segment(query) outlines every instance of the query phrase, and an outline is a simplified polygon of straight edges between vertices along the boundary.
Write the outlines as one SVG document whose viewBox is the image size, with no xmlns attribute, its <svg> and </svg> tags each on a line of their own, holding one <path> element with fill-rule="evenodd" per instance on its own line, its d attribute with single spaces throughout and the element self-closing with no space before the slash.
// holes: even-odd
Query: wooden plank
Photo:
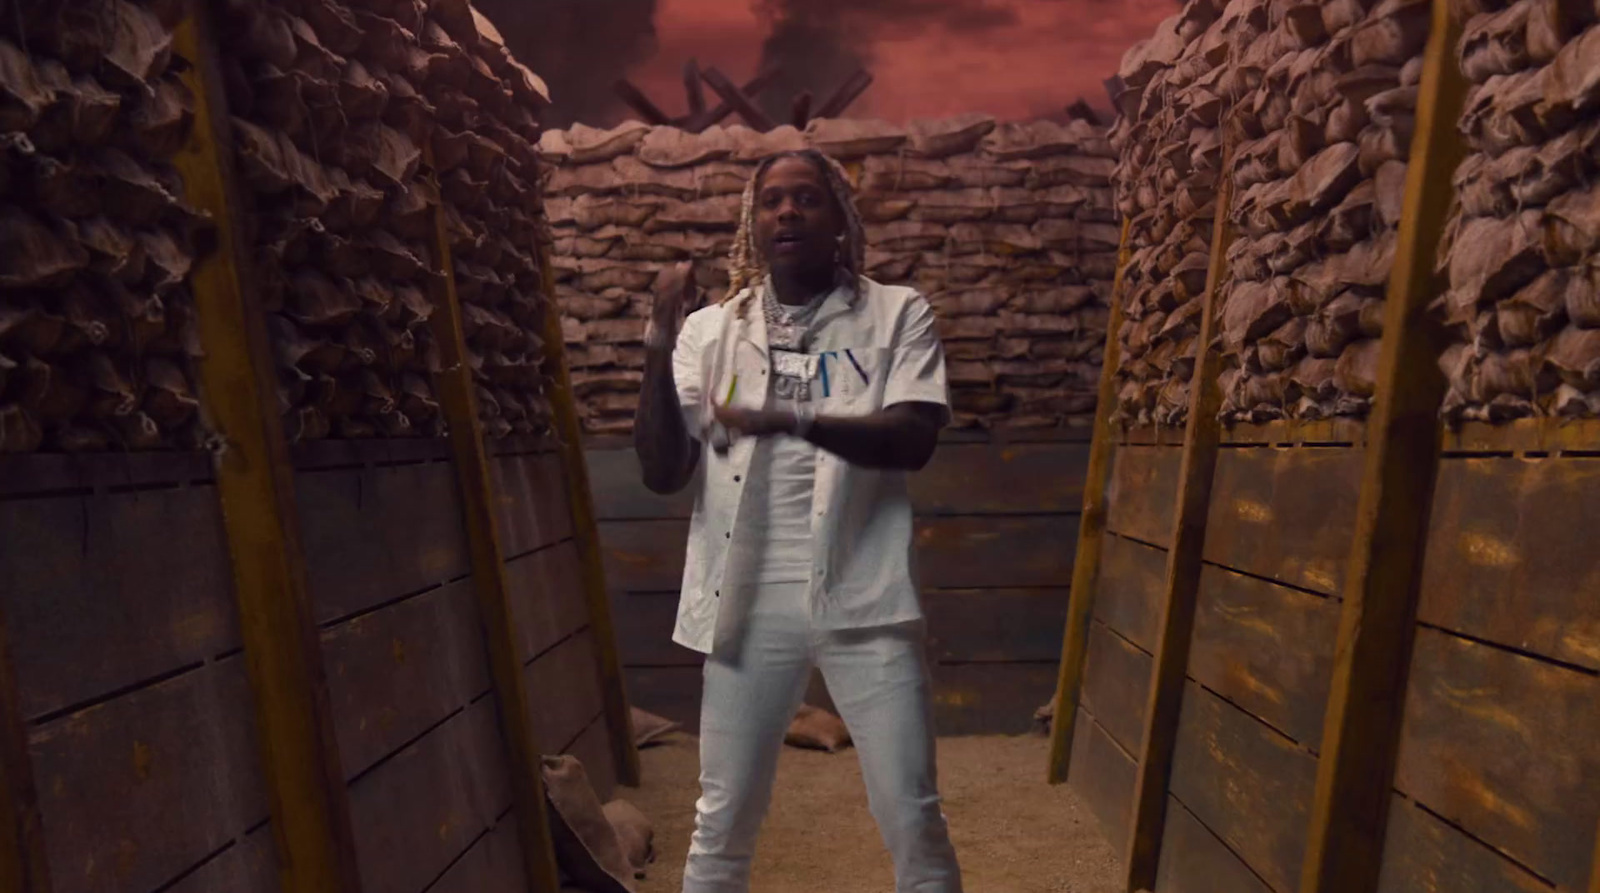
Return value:
<svg viewBox="0 0 1600 893">
<path fill-rule="evenodd" d="M 647 124 L 655 126 L 669 126 L 673 120 L 663 112 L 638 88 L 625 78 L 621 78 L 614 83 L 614 92 L 626 104 Z"/>
<path fill-rule="evenodd" d="M 874 82 L 873 76 L 863 69 L 858 69 L 835 93 L 818 108 L 815 117 L 825 119 L 840 117 Z"/>
<path fill-rule="evenodd" d="M 703 684 L 703 671 L 700 665 L 687 666 L 653 667 L 625 667 L 626 683 L 634 704 L 645 710 L 683 724 L 685 733 L 697 734 Z"/>
<path fill-rule="evenodd" d="M 917 566 L 921 585 L 929 589 L 1010 588 L 1021 587 L 1064 587 L 1070 585 L 1072 574 L 1071 559 L 1065 550 L 1053 546 L 1076 541 L 1079 517 L 1071 515 L 1044 515 L 1040 516 L 926 517 L 917 519 L 915 541 Z"/>
<path fill-rule="evenodd" d="M 300 525 L 304 533 L 309 583 L 319 623 L 325 623 L 466 575 L 473 568 L 461 521 L 463 508 L 455 472 L 447 462 L 393 467 L 300 472 L 295 479 Z"/>
<path fill-rule="evenodd" d="M 733 105 L 725 101 L 701 115 L 691 115 L 682 128 L 689 133 L 699 133 L 712 126 L 720 123 L 735 111 Z M 753 78 L 742 86 L 740 92 L 747 97 L 756 97 L 773 83 L 783 73 L 780 67 L 769 67 L 762 70 Z"/>
<path fill-rule="evenodd" d="M 1423 571 L 1417 616 L 1426 623 L 1593 669 L 1600 669 L 1600 606 L 1592 596 L 1600 585 L 1600 552 L 1579 545 L 1574 532 L 1600 529 L 1600 458 L 1573 458 L 1531 460 L 1508 458 L 1445 459 L 1440 463 Z"/>
<path fill-rule="evenodd" d="M 763 133 L 772 130 L 776 125 L 767 115 L 754 105 L 749 96 L 734 86 L 715 66 L 701 70 L 702 77 L 707 85 L 736 113 L 753 129 Z"/>
<path fill-rule="evenodd" d="M 918 515 L 968 515 L 1077 513 L 1082 509 L 1083 485 L 1090 447 L 1081 443 L 1057 443 L 1053 444 L 949 444 L 939 447 L 927 468 L 909 478 L 913 506 Z"/>
<path fill-rule="evenodd" d="M 1462 24 L 1452 13 L 1450 0 L 1434 0 L 1395 258 L 1389 280 L 1373 412 L 1371 416 L 1353 538 L 1342 592 L 1344 599 L 1301 889 L 1302 893 L 1361 893 L 1375 888 L 1383 848 L 1408 665 L 1413 644 L 1418 590 L 1440 448 L 1439 407 L 1447 389 L 1438 361 L 1449 337 L 1429 306 L 1446 285 L 1436 269 L 1437 248 L 1457 193 L 1451 180 L 1466 150 L 1456 128 L 1467 88 L 1455 55 Z"/>
<path fill-rule="evenodd" d="M 519 639 L 518 657 L 524 664 L 588 624 L 589 617 L 580 579 L 581 570 L 576 545 L 570 540 L 554 547 L 509 561 L 506 567 L 507 583 L 515 629 Z"/>
<path fill-rule="evenodd" d="M 701 666 L 703 656 L 672 641 L 679 601 L 678 592 L 629 592 L 612 594 L 618 623 L 618 643 L 624 666 Z"/>
<path fill-rule="evenodd" d="M 215 452 L 218 488 L 234 575 L 234 592 L 251 681 L 283 888 L 302 893 L 340 893 L 359 889 L 351 826 L 316 633 L 295 503 L 295 491 L 276 398 L 276 366 L 251 268 L 250 226 L 240 218 L 242 193 L 234 176 L 232 137 L 212 4 L 189 0 L 174 36 L 174 52 L 189 64 L 176 67 L 194 102 L 193 122 L 184 145 L 172 158 L 190 206 L 211 217 L 217 250 L 197 260 L 190 277 L 203 356 L 197 362 L 202 411 L 225 447 Z"/>
<path fill-rule="evenodd" d="M 590 473 L 593 503 L 597 519 L 602 523 L 619 520 L 687 519 L 691 516 L 704 465 L 697 466 L 695 479 L 679 493 L 668 496 L 653 493 L 644 486 L 637 458 L 632 447 L 628 446 L 604 449 L 588 448 L 584 454 Z"/>
<path fill-rule="evenodd" d="M 519 656 L 519 635 L 515 628 L 502 545 L 499 539 L 491 473 L 466 345 L 445 210 L 442 204 L 436 207 L 433 248 L 442 273 L 433 284 L 433 336 L 440 349 L 441 367 L 433 380 L 451 440 L 462 513 L 480 619 L 487 646 L 493 683 L 501 718 L 500 727 L 511 791 L 517 813 L 529 893 L 551 893 L 559 887 L 559 873 L 549 827 L 538 742 L 541 730 L 533 714 Z M 431 166 L 431 150 L 425 155 Z"/>
<path fill-rule="evenodd" d="M 1112 468 L 1116 433 L 1112 425 L 1116 388 L 1115 376 L 1121 353 L 1120 329 L 1123 317 L 1124 277 L 1130 254 L 1130 220 L 1123 219 L 1101 373 L 1097 389 L 1097 406 L 1093 424 L 1093 436 L 1084 477 L 1082 511 L 1075 551 L 1067 614 L 1052 705 L 1053 714 L 1046 777 L 1049 784 L 1059 784 L 1068 780 L 1087 645 L 1088 630 L 1094 604 L 1108 511 L 1107 494 Z"/>
<path fill-rule="evenodd" d="M 694 118 L 704 114 L 706 110 L 704 91 L 697 59 L 691 58 L 685 62 L 684 71 L 684 82 L 688 116 Z"/>
<path fill-rule="evenodd" d="M 330 672 L 330 691 L 345 777 L 352 778 L 491 688 L 488 662 L 471 581 L 461 581 L 338 625 L 322 633 L 324 660 Z"/>
<path fill-rule="evenodd" d="M 1109 734 L 1086 712 L 1080 711 L 1074 723 L 1073 757 L 1067 782 L 1084 800 L 1098 821 L 1103 833 L 1113 848 L 1119 852 L 1125 851 L 1136 765 L 1132 757 L 1117 746 Z"/>
<path fill-rule="evenodd" d="M 1200 346 L 1190 384 L 1190 397 L 1170 533 L 1162 542 L 1170 546 L 1162 600 L 1162 612 L 1149 689 L 1146 725 L 1140 749 L 1126 867 L 1129 890 L 1151 888 L 1156 883 L 1168 785 L 1178 733 L 1207 526 L 1214 473 L 1219 453 L 1221 392 L 1218 380 L 1222 360 L 1214 342 L 1219 295 L 1226 272 L 1226 253 L 1233 238 L 1226 212 L 1218 211 L 1214 222 L 1206 288 L 1201 309 Z M 1232 180 L 1225 178 L 1218 197 L 1218 209 L 1231 208 Z"/>
<path fill-rule="evenodd" d="M 1152 666 L 1152 656 L 1130 644 L 1101 624 L 1093 624 L 1090 631 L 1083 697 L 1085 707 L 1125 751 L 1133 754 L 1141 746 Z"/>
<path fill-rule="evenodd" d="M 25 717 L 33 718 L 91 700 L 140 680 L 155 678 L 237 647 L 239 639 L 223 525 L 215 486 L 192 487 L 90 496 L 61 496 L 0 503 L 0 605 L 12 634 L 12 656 L 18 676 L 20 705 Z"/>
<path fill-rule="evenodd" d="M 527 888 L 526 874 L 518 841 L 518 832 L 515 814 L 509 814 L 485 835 L 429 889 L 428 893 L 520 893 Z"/>
<path fill-rule="evenodd" d="M 225 850 L 162 893 L 277 893 L 277 863 L 270 826 L 262 826 L 237 840 Z"/>
<path fill-rule="evenodd" d="M 579 735 L 569 748 L 567 752 L 579 759 L 584 765 L 592 786 L 603 803 L 616 795 L 616 774 L 610 752 L 609 733 L 603 716 L 598 716 Z"/>
<path fill-rule="evenodd" d="M 934 713 L 934 728 L 939 736 L 992 735 L 1020 735 L 1031 731 L 1034 711 L 1051 697 L 1057 673 L 1054 662 L 1022 663 L 941 664 L 932 666 Z"/>
<path fill-rule="evenodd" d="M 1223 443 L 1237 445 L 1265 445 L 1288 446 L 1325 445 L 1364 446 L 1366 437 L 1365 419 L 1334 418 L 1314 420 L 1275 420 L 1262 423 L 1236 423 L 1223 429 Z"/>
<path fill-rule="evenodd" d="M 1207 565 L 1202 571 L 1188 673 L 1192 678 L 1261 719 L 1303 746 L 1314 748 L 1320 746 L 1323 717 L 1331 677 L 1340 608 L 1335 601 Z"/>
<path fill-rule="evenodd" d="M 1218 458 L 1204 554 L 1206 560 L 1230 568 L 1325 594 L 1340 594 L 1349 554 L 1362 470 L 1362 450 L 1333 447 L 1329 448 L 1228 448 Z"/>
<path fill-rule="evenodd" d="M 364 893 L 415 893 L 439 875 L 510 806 L 513 797 L 493 698 L 486 698 L 453 717 L 354 782 L 350 789 Z"/>
<path fill-rule="evenodd" d="M 498 457 L 491 461 L 491 492 L 495 503 L 497 523 L 503 551 L 508 556 L 520 556 L 569 538 L 573 535 L 572 517 L 569 511 L 560 454 L 551 453 Z"/>
<path fill-rule="evenodd" d="M 1271 889 L 1234 853 L 1177 799 L 1169 797 L 1163 843 L 1155 888 L 1156 893 L 1272 893 Z"/>
<path fill-rule="evenodd" d="M 1171 792 L 1276 891 L 1292 890 L 1299 876 L 1306 840 L 1306 822 L 1316 778 L 1316 759 L 1256 719 L 1194 683 L 1187 684 L 1171 777 Z"/>
<path fill-rule="evenodd" d="M 47 453 L 7 454 L 0 462 L 5 471 L 0 476 L 0 498 L 46 494 L 59 494 L 66 491 L 151 486 L 149 485 L 206 482 L 214 479 L 214 470 L 208 453 L 157 452 L 86 453 Z"/>
<path fill-rule="evenodd" d="M 543 370 L 553 383 L 551 401 L 574 534 L 579 549 L 581 576 L 594 641 L 595 671 L 598 675 L 617 775 L 624 784 L 637 787 L 641 780 L 639 757 L 633 736 L 631 712 L 626 694 L 608 588 L 604 551 L 591 494 L 590 479 L 582 446 L 582 429 L 565 352 L 563 329 L 559 313 L 544 313 L 546 356 Z M 555 270 L 546 253 L 550 246 L 542 244 L 539 249 L 544 295 L 555 295 Z"/>
<path fill-rule="evenodd" d="M 1051 662 L 1058 656 L 1067 606 L 1066 587 L 1046 588 L 947 590 L 923 591 L 922 603 L 928 627 L 928 654 L 934 661 L 968 663 Z"/>
<path fill-rule="evenodd" d="M 291 461 L 296 471 L 395 465 L 448 461 L 450 455 L 447 439 L 428 437 L 406 437 L 365 440 L 354 440 L 331 438 L 301 442 L 290 446 Z"/>
<path fill-rule="evenodd" d="M 30 741 L 55 893 L 82 893 L 105 890 L 151 890 L 167 883 L 267 817 L 268 807 L 250 710 L 249 684 L 243 658 L 230 658 L 33 728 Z"/>
<path fill-rule="evenodd" d="M 582 731 L 602 712 L 603 705 L 597 676 L 594 672 L 594 642 L 590 631 L 586 630 L 571 637 L 528 665 L 525 672 L 530 701 L 529 708 L 536 719 L 539 732 L 537 743 L 542 754 L 556 754 L 565 752 Z"/>
<path fill-rule="evenodd" d="M 4 608 L 0 606 L 0 799 L 0 869 L 0 888 L 15 893 L 50 893 L 49 859 L 42 828 L 37 789 L 11 649 L 11 637 Z"/>
<path fill-rule="evenodd" d="M 679 591 L 682 581 L 689 522 L 685 520 L 666 520 L 662 521 L 617 521 L 604 523 L 600 529 L 606 581 L 619 592 L 637 591 L 646 592 Z"/>
<path fill-rule="evenodd" d="M 1502 423 L 1465 422 L 1458 430 L 1446 430 L 1444 434 L 1444 450 L 1461 453 L 1593 451 L 1600 448 L 1600 420 L 1579 418 L 1545 418 L 1518 419 Z"/>
<path fill-rule="evenodd" d="M 1111 534 L 1104 539 L 1093 613 L 1095 618 L 1145 650 L 1153 653 L 1157 645 L 1161 603 L 1167 559 L 1167 551 Z"/>
<path fill-rule="evenodd" d="M 1397 796 L 1391 807 L 1377 893 L 1542 893 L 1549 893 L 1548 884 L 1486 846 L 1447 824 L 1416 804 Z"/>
<path fill-rule="evenodd" d="M 1170 544 L 1183 454 L 1181 450 L 1165 446 L 1132 445 L 1117 450 L 1108 493 L 1108 531 L 1166 549 Z"/>
<path fill-rule="evenodd" d="M 1592 708 L 1600 694 L 1600 678 L 1425 628 L 1419 630 L 1406 705 L 1395 786 L 1406 795 L 1565 889 L 1584 889 L 1600 819 L 1600 801 L 1573 793 L 1600 788 L 1600 715 Z"/>
</svg>

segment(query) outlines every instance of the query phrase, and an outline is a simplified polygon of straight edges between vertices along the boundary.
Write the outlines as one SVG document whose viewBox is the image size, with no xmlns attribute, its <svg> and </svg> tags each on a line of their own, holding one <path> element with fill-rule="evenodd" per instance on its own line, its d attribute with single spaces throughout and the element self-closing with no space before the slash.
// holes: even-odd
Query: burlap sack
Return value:
<svg viewBox="0 0 1600 893">
<path fill-rule="evenodd" d="M 858 211 L 863 221 L 869 223 L 888 223 L 906 218 L 918 205 L 917 199 L 913 198 L 874 194 L 860 196 L 856 203 Z"/>
<path fill-rule="evenodd" d="M 822 750 L 834 754 L 851 744 L 849 731 L 841 719 L 828 711 L 809 705 L 801 705 L 785 734 L 785 743 L 798 748 Z"/>
<path fill-rule="evenodd" d="M 995 195 L 990 190 L 976 189 L 956 189 L 927 192 L 919 196 L 910 215 L 913 219 L 948 225 L 965 222 L 974 222 L 987 219 L 996 211 L 997 203 Z"/>
<path fill-rule="evenodd" d="M 600 130 L 580 123 L 574 125 L 566 134 L 566 140 L 570 146 L 569 163 L 578 165 L 600 163 L 634 152 L 652 130 L 649 126 L 641 122 L 630 120 L 608 130 Z M 543 149 L 543 137 L 541 137 L 541 149 Z"/>
<path fill-rule="evenodd" d="M 876 155 L 863 159 L 860 190 L 863 194 L 882 193 L 918 192 L 946 188 L 952 181 L 953 177 L 950 166 L 946 161 L 887 155 Z"/>
<path fill-rule="evenodd" d="M 843 160 L 894 153 L 908 141 L 906 131 L 885 121 L 853 119 L 814 119 L 806 126 L 805 137 L 811 146 L 831 156 Z"/>
<path fill-rule="evenodd" d="M 808 147 L 805 135 L 791 125 L 782 125 L 764 133 L 759 133 L 741 124 L 727 127 L 727 134 L 733 147 L 731 157 L 734 162 L 758 162 L 779 152 L 797 151 Z"/>
<path fill-rule="evenodd" d="M 1465 222 L 1456 236 L 1450 256 L 1449 272 L 1452 289 L 1461 291 L 1475 301 L 1493 301 L 1508 295 L 1536 277 L 1546 267 L 1542 252 L 1541 214 L 1530 210 L 1509 219 L 1478 218 Z"/>
<path fill-rule="evenodd" d="M 626 800 L 617 799 L 606 803 L 603 809 L 605 816 L 615 830 L 624 854 L 635 873 L 635 878 L 642 879 L 645 875 L 645 867 L 655 860 L 653 825 L 637 806 Z"/>
<path fill-rule="evenodd" d="M 635 893 L 634 870 L 624 853 L 616 830 L 609 821 L 580 761 L 570 756 L 546 756 L 543 760 L 542 771 L 551 818 L 551 829 L 561 870 L 583 889 L 596 893 Z"/>
<path fill-rule="evenodd" d="M 673 127 L 653 127 L 637 147 L 636 154 L 641 161 L 654 167 L 671 169 L 692 167 L 729 158 L 734 148 L 733 141 L 726 130 L 715 125 L 697 134 L 689 133 Z"/>
<path fill-rule="evenodd" d="M 995 129 L 997 121 L 991 116 L 979 113 L 967 113 L 953 117 L 929 121 L 921 120 L 912 122 L 909 127 L 910 154 L 926 158 L 943 158 L 973 151 L 982 139 Z"/>
<path fill-rule="evenodd" d="M 642 748 L 660 743 L 669 735 L 681 729 L 681 724 L 631 706 L 630 713 L 636 747 Z"/>
</svg>

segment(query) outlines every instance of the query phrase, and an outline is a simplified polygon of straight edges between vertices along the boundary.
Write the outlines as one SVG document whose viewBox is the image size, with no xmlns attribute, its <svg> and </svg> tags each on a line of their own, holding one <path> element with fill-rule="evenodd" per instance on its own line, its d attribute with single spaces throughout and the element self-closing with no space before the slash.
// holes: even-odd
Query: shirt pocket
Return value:
<svg viewBox="0 0 1600 893">
<path fill-rule="evenodd" d="M 818 378 L 822 393 L 822 409 L 826 412 L 848 411 L 854 414 L 867 414 L 880 408 L 892 352 L 888 348 L 868 347 L 855 347 L 827 351 L 822 354 Z"/>
</svg>

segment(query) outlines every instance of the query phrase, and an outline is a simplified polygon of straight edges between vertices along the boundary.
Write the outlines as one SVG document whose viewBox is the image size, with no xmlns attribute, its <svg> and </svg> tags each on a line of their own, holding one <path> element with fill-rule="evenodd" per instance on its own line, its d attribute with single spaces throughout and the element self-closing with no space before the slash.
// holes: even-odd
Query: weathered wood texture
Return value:
<svg viewBox="0 0 1600 893">
<path fill-rule="evenodd" d="M 960 443 L 943 443 L 928 469 L 911 477 L 912 500 L 918 515 L 915 542 L 923 586 L 941 734 L 1028 730 L 1033 710 L 1050 698 L 1054 685 L 1040 682 L 1038 665 L 1057 661 L 1065 615 L 1087 452 L 1083 443 Z M 671 643 L 693 495 L 661 498 L 643 489 L 631 446 L 589 450 L 606 560 L 606 573 L 632 698 L 639 706 L 694 726 L 698 716 L 701 656 Z"/>
<path fill-rule="evenodd" d="M 1144 732 L 1152 665 L 1151 655 L 1128 642 L 1102 624 L 1094 623 L 1089 630 L 1082 700 L 1084 707 L 1126 752 L 1136 753 L 1140 748 Z"/>
<path fill-rule="evenodd" d="M 1190 677 L 1313 751 L 1320 746 L 1323 714 L 1332 669 L 1339 614 L 1338 604 L 1331 599 L 1291 589 L 1208 565 L 1202 572 L 1188 671 Z"/>
<path fill-rule="evenodd" d="M 522 855 L 517 842 L 518 829 L 515 814 L 508 814 L 491 830 L 485 834 L 429 889 L 429 893 L 525 893 L 527 886 Z"/>
<path fill-rule="evenodd" d="M 1217 462 L 1204 554 L 1208 562 L 1324 594 L 1338 594 L 1342 588 L 1362 470 L 1362 452 L 1348 448 L 1243 448 L 1223 448 Z"/>
<path fill-rule="evenodd" d="M 1104 538 L 1099 573 L 1095 586 L 1093 616 L 1146 651 L 1153 652 L 1156 646 L 1167 557 L 1166 551 L 1137 541 L 1111 535 Z"/>
<path fill-rule="evenodd" d="M 566 500 L 566 490 L 559 452 L 543 452 L 497 457 L 491 460 L 491 492 L 495 503 L 497 527 L 506 559 L 513 559 L 573 537 L 573 524 Z"/>
<path fill-rule="evenodd" d="M 589 615 L 581 586 L 579 560 L 575 545 L 569 540 L 557 545 L 507 562 L 506 572 L 515 629 L 520 641 L 519 656 L 524 663 L 532 660 L 589 623 Z"/>
<path fill-rule="evenodd" d="M 1111 477 L 1107 492 L 1107 531 L 1145 543 L 1166 548 L 1171 540 L 1182 455 L 1182 449 L 1165 446 L 1130 445 L 1118 448 L 1113 459 Z"/>
<path fill-rule="evenodd" d="M 1577 532 L 1600 530 L 1600 458 L 1565 457 L 1541 459 L 1491 458 L 1452 458 L 1441 461 L 1417 613 L 1421 622 L 1592 669 L 1600 669 L 1600 602 L 1593 597 L 1600 589 L 1600 553 L 1574 537 Z"/>
<path fill-rule="evenodd" d="M 267 818 L 267 793 L 262 778 L 250 689 L 243 658 L 236 657 L 204 666 L 118 698 L 40 724 L 31 729 L 30 743 L 55 891 L 152 890 L 171 881 Z"/>
<path fill-rule="evenodd" d="M 1383 860 L 1377 889 L 1379 893 L 1549 893 L 1549 885 L 1491 848 L 1461 832 L 1413 802 L 1397 796 L 1391 805 Z"/>
<path fill-rule="evenodd" d="M 595 659 L 593 635 L 587 629 L 568 638 L 527 665 L 525 673 L 529 711 L 533 718 L 537 745 L 543 754 L 565 753 L 603 710 L 598 678 L 593 669 Z"/>
<path fill-rule="evenodd" d="M 351 784 L 351 802 L 365 893 L 416 893 L 441 874 L 511 806 L 512 793 L 494 698 L 485 698 L 452 716 Z"/>
<path fill-rule="evenodd" d="M 270 826 L 263 825 L 239 839 L 163 893 L 279 893 L 276 855 Z"/>
<path fill-rule="evenodd" d="M 1136 765 L 1133 757 L 1117 745 L 1103 727 L 1098 724 L 1088 712 L 1080 710 L 1073 725 L 1074 736 L 1067 783 L 1085 799 L 1110 844 L 1119 852 L 1125 850 L 1129 826 Z"/>
<path fill-rule="evenodd" d="M 49 858 L 43 835 L 34 772 L 19 695 L 14 663 L 10 657 L 9 638 L 4 612 L 0 608 L 0 888 L 15 893 L 43 893 L 51 888 L 49 876 Z"/>
<path fill-rule="evenodd" d="M 1306 842 L 1307 820 L 1315 781 L 1316 759 L 1283 736 L 1202 687 L 1190 682 L 1186 687 L 1171 776 L 1170 792 L 1278 893 L 1296 889 Z"/>
<path fill-rule="evenodd" d="M 1156 893 L 1274 893 L 1221 839 L 1207 828 L 1178 799 L 1169 797 L 1161 855 L 1155 888 Z"/>
<path fill-rule="evenodd" d="M 1600 680 L 1594 676 L 1423 627 L 1417 634 L 1395 781 L 1397 790 L 1568 891 L 1585 889 L 1600 819 L 1600 800 L 1586 794 L 1600 788 L 1600 713 L 1593 708 L 1600 695 Z"/>
<path fill-rule="evenodd" d="M 1468 87 L 1456 60 L 1463 25 L 1449 0 L 1434 0 L 1417 101 L 1416 135 L 1412 143 L 1396 249 L 1386 295 L 1373 409 L 1369 422 L 1359 496 L 1342 596 L 1343 602 L 1301 889 L 1305 893 L 1338 893 L 1372 889 L 1377 883 L 1399 739 L 1397 733 L 1417 614 L 1417 595 L 1440 448 L 1439 410 L 1447 389 L 1439 358 L 1449 340 L 1439 316 L 1430 310 L 1444 285 L 1437 263 L 1439 245 L 1458 197 L 1453 176 L 1466 151 L 1458 126 Z"/>
</svg>

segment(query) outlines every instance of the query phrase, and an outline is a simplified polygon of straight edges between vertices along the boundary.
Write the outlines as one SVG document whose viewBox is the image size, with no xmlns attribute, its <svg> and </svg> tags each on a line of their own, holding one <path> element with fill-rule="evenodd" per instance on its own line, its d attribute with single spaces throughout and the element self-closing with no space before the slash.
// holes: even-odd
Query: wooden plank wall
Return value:
<svg viewBox="0 0 1600 893">
<path fill-rule="evenodd" d="M 1030 728 L 1032 712 L 1052 694 L 1069 587 L 1088 445 L 1081 442 L 988 442 L 965 437 L 943 442 L 929 468 L 911 478 L 917 518 L 916 544 L 928 619 L 935 686 L 937 730 L 942 735 L 1020 733 Z M 701 657 L 671 642 L 694 488 L 665 499 L 645 491 L 631 446 L 597 440 L 587 449 L 595 503 L 630 696 L 638 706 L 697 727 Z M 825 687 L 814 682 L 809 700 L 827 707 Z"/>
</svg>

